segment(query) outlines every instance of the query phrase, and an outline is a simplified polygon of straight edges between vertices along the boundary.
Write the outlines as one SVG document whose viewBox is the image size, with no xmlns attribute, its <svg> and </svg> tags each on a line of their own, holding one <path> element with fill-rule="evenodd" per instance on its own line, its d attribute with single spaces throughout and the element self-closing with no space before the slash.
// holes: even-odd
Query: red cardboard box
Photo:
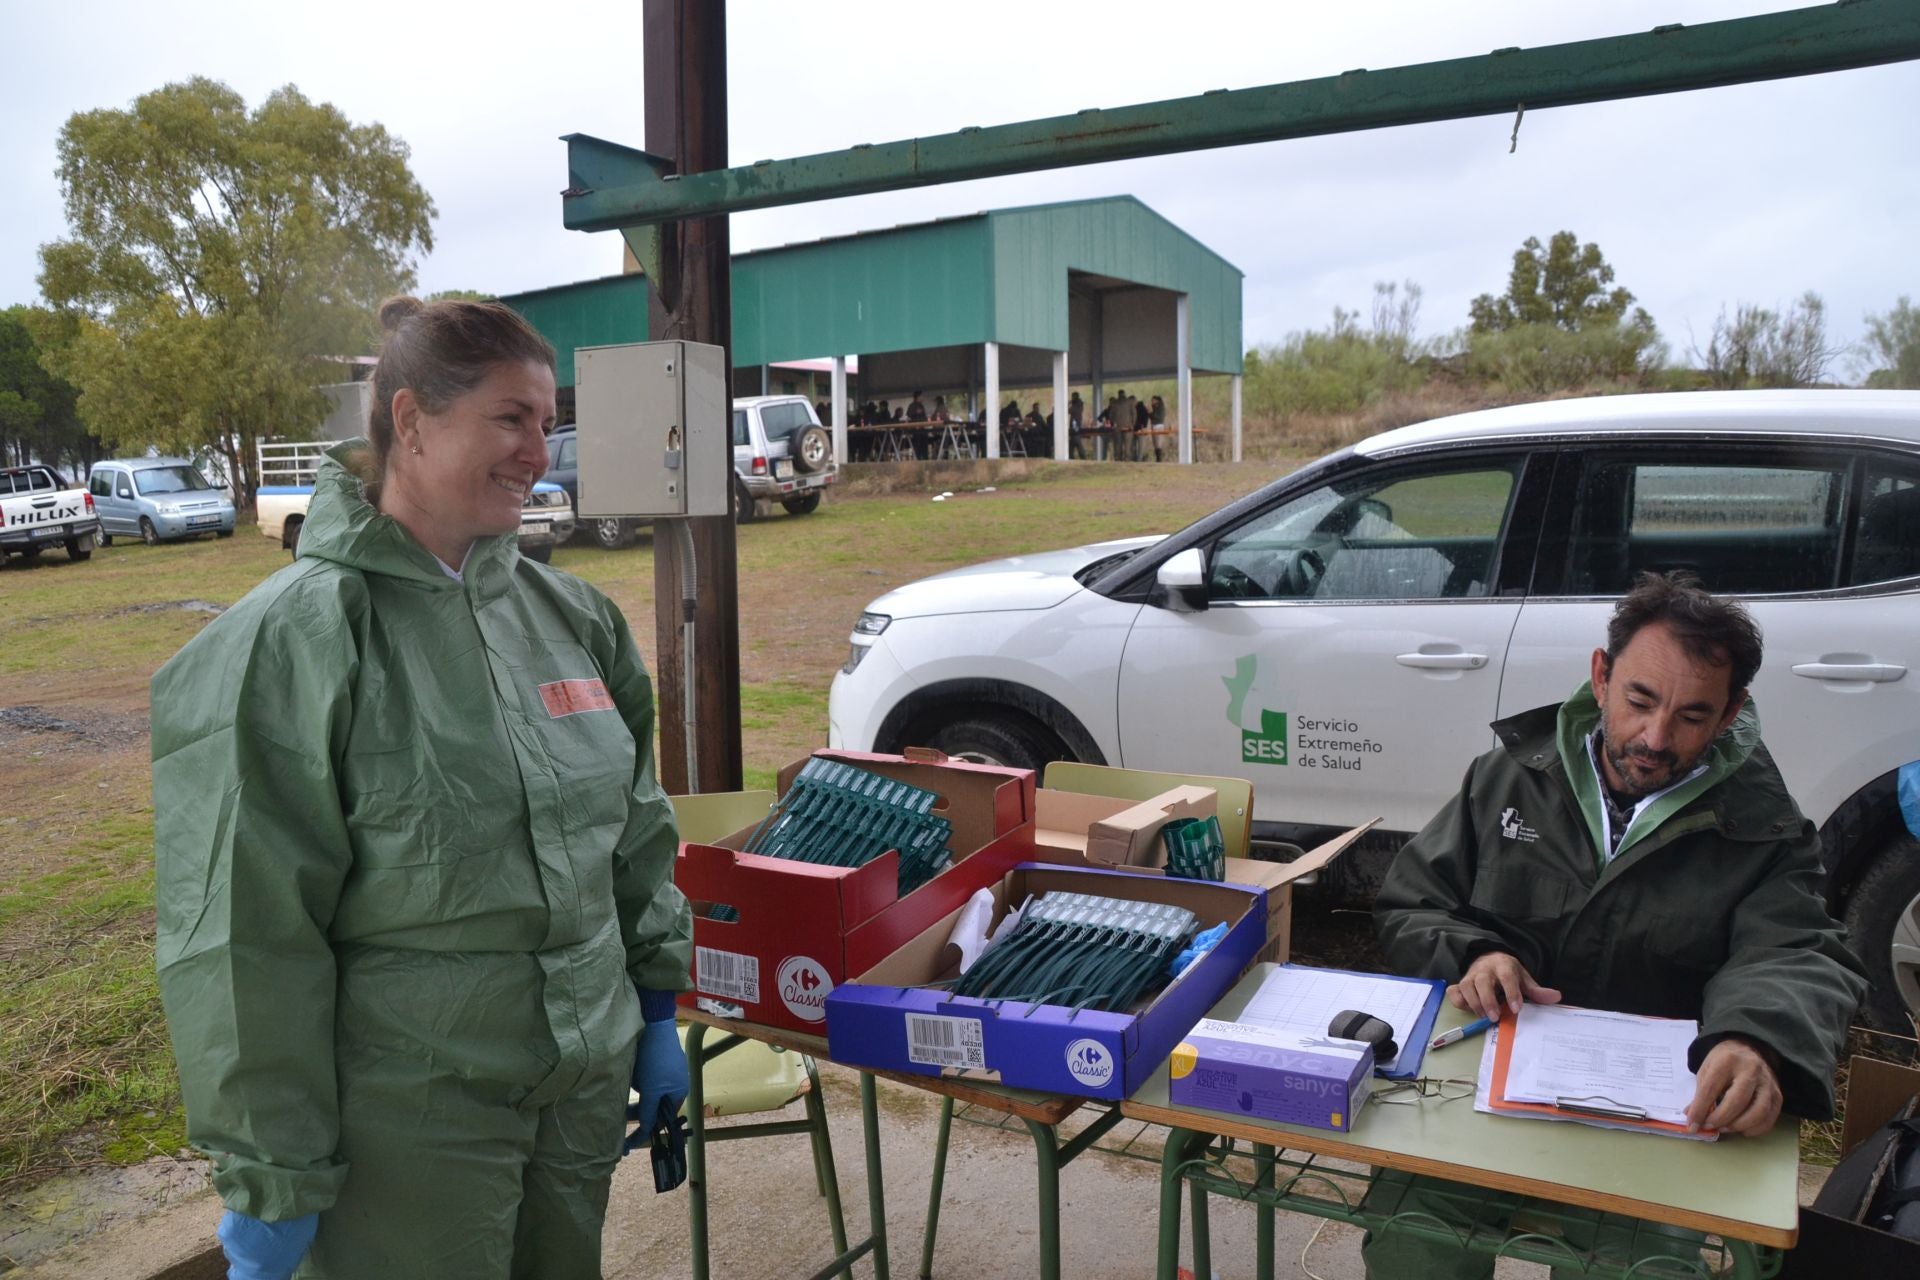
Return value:
<svg viewBox="0 0 1920 1280">
<path fill-rule="evenodd" d="M 897 893 L 898 857 L 892 851 L 860 868 L 836 868 L 739 852 L 755 828 L 750 825 L 713 844 L 682 844 L 676 860 L 675 882 L 694 904 L 694 990 L 679 997 L 689 1007 L 704 997 L 738 1006 L 740 1017 L 752 1022 L 823 1035 L 826 995 L 847 977 L 868 968 L 959 907 L 974 892 L 997 882 L 1033 849 L 1034 781 L 1032 771 L 951 761 L 939 753 L 914 750 L 908 757 L 825 750 L 813 753 L 934 792 L 941 798 L 933 810 L 950 821 L 953 865 L 902 899 Z M 784 797 L 805 759 L 781 770 L 778 789 Z M 713 903 L 734 907 L 738 920 L 714 920 L 705 913 Z"/>
</svg>

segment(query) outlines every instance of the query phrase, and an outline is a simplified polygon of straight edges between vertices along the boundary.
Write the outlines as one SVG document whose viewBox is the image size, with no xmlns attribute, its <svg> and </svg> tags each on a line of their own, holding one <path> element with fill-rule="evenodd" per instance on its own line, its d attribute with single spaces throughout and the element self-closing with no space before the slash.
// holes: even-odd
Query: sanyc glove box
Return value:
<svg viewBox="0 0 1920 1280">
<path fill-rule="evenodd" d="M 953 865 L 902 899 L 898 893 L 898 856 L 892 851 L 859 868 L 834 868 L 740 852 L 757 823 L 710 844 L 682 844 L 676 858 L 674 882 L 694 905 L 693 991 L 680 995 L 680 1004 L 694 1007 L 703 997 L 728 1003 L 747 1021 L 817 1034 L 823 1030 L 826 997 L 850 975 L 871 967 L 962 905 L 976 890 L 996 883 L 1032 850 L 1034 779 L 1028 770 L 961 763 L 934 752 L 916 751 L 907 757 L 824 750 L 813 755 L 862 768 L 940 795 L 935 812 L 951 821 Z M 806 762 L 803 758 L 780 771 L 778 788 L 783 797 Z M 732 906 L 739 918 L 727 922 L 706 916 L 712 904 Z"/>
</svg>

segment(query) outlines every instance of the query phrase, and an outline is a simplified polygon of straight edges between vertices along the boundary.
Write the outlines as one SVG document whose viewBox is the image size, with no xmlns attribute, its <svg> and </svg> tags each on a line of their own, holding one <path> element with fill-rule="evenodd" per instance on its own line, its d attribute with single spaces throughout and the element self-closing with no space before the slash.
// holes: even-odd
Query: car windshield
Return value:
<svg viewBox="0 0 1920 1280">
<path fill-rule="evenodd" d="M 763 428 L 769 443 L 788 440 L 795 431 L 814 424 L 809 407 L 803 402 L 786 402 L 763 406 L 760 412 Z"/>
<path fill-rule="evenodd" d="M 134 473 L 137 489 L 142 495 L 211 490 L 210 486 L 194 467 L 182 465 L 138 470 Z"/>
</svg>

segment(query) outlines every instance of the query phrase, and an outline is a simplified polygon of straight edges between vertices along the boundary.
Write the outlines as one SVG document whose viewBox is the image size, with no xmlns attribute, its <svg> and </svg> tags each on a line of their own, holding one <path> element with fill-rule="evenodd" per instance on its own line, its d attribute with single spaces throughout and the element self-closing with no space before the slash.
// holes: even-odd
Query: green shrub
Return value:
<svg viewBox="0 0 1920 1280">
<path fill-rule="evenodd" d="M 1527 324 L 1500 331 L 1469 332 L 1466 336 L 1467 375 L 1471 381 L 1499 386 L 1510 392 L 1542 393 L 1575 388 L 1609 380 L 1640 381 L 1663 365 L 1665 352 L 1651 328 L 1634 325 L 1593 325 L 1574 331 L 1547 324 Z"/>
</svg>

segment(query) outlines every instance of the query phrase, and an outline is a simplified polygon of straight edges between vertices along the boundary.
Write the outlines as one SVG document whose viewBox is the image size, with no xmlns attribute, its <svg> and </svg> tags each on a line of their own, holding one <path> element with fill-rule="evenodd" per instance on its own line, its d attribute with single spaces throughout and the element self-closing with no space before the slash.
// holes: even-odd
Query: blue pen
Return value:
<svg viewBox="0 0 1920 1280">
<path fill-rule="evenodd" d="M 1464 1025 L 1442 1033 L 1433 1039 L 1429 1046 L 1430 1050 L 1436 1050 L 1461 1040 L 1478 1035 L 1488 1030 L 1493 1024 L 1492 1020 L 1483 1017 Z"/>
</svg>

